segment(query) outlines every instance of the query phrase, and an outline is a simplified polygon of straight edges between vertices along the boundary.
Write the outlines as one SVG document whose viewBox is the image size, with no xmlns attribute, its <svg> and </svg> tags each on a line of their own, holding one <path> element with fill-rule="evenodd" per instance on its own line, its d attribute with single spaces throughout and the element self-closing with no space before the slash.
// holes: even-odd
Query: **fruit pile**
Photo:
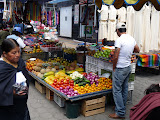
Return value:
<svg viewBox="0 0 160 120">
<path fill-rule="evenodd" d="M 111 79 L 102 77 L 103 78 L 99 78 L 98 81 L 100 82 L 96 85 L 95 83 L 91 84 L 92 85 L 87 84 L 84 86 L 80 86 L 79 84 L 75 84 L 74 86 L 74 90 L 77 90 L 79 94 L 83 94 L 93 92 L 104 90 L 108 89 L 112 89 L 112 80 Z"/>
<path fill-rule="evenodd" d="M 96 58 L 99 58 L 107 61 L 112 62 L 113 57 L 112 59 L 114 52 L 114 50 L 107 49 L 105 50 L 100 50 L 102 51 L 98 50 L 93 56 Z"/>
</svg>

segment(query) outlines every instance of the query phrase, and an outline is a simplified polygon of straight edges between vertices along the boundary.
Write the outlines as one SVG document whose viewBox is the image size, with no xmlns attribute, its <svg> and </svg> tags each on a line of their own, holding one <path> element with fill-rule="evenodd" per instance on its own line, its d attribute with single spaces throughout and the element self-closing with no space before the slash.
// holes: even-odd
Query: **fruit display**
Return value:
<svg viewBox="0 0 160 120">
<path fill-rule="evenodd" d="M 83 76 L 82 78 L 78 77 L 77 76 L 74 80 L 74 84 L 78 84 L 80 86 L 86 86 L 84 85 L 89 84 L 90 86 L 90 81 Z"/>
<path fill-rule="evenodd" d="M 76 54 L 76 50 L 73 48 L 63 48 L 63 52 L 67 54 Z"/>
<path fill-rule="evenodd" d="M 94 73 L 91 72 L 88 74 L 84 76 L 90 81 L 90 84 L 94 84 L 93 83 L 97 85 L 98 85 L 99 81 L 98 82 L 99 76 Z"/>
<path fill-rule="evenodd" d="M 33 47 L 27 46 L 22 50 L 26 53 L 35 53 L 44 52 L 41 50 L 39 45 L 34 45 Z"/>
<path fill-rule="evenodd" d="M 112 89 L 112 80 L 108 78 L 100 78 L 98 79 L 99 83 L 97 85 L 94 83 L 91 85 L 87 84 L 84 86 L 80 86 L 77 84 L 75 84 L 74 89 L 76 92 L 77 90 L 79 94 L 84 94 L 94 92 L 103 90 Z"/>
<path fill-rule="evenodd" d="M 63 48 L 64 55 L 64 59 L 68 60 L 66 61 L 71 61 L 71 62 L 75 60 L 76 60 L 76 50 L 73 48 Z"/>
<path fill-rule="evenodd" d="M 113 54 L 114 54 L 114 51 L 109 49 L 105 50 L 100 50 L 102 51 L 98 50 L 94 55 L 95 58 L 100 58 L 104 60 L 109 60 L 107 61 L 111 62 Z"/>
</svg>

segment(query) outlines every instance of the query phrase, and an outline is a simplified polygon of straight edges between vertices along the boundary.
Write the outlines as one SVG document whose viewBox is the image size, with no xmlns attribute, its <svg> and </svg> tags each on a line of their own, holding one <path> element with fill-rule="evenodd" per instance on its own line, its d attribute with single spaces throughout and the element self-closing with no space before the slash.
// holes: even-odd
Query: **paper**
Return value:
<svg viewBox="0 0 160 120">
<path fill-rule="evenodd" d="M 22 72 L 17 72 L 16 75 L 16 83 L 21 84 L 19 83 L 26 82 L 26 79 Z"/>
</svg>

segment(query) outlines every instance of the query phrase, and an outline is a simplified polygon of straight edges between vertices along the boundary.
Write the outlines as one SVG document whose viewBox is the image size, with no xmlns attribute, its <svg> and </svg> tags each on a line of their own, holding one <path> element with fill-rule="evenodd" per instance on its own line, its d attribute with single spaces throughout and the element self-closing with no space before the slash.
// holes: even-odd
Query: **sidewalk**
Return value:
<svg viewBox="0 0 160 120">
<path fill-rule="evenodd" d="M 50 101 L 46 99 L 44 94 L 39 93 L 39 92 L 34 86 L 33 82 L 30 83 L 29 94 L 28 105 L 30 113 L 31 119 L 32 120 L 69 120 L 65 115 L 65 110 L 64 108 L 60 108 L 54 101 Z M 132 104 L 127 104 L 126 113 L 126 119 L 124 120 L 129 120 L 129 114 L 130 108 L 138 103 L 144 95 L 144 90 L 150 85 L 154 83 L 160 83 L 160 75 L 156 75 L 142 71 L 138 71 L 136 74 L 136 79 L 134 85 L 135 88 L 134 89 L 132 97 Z M 109 105 L 107 105 L 104 113 L 88 117 L 83 117 L 85 116 L 81 115 L 77 118 L 74 120 L 115 120 L 110 118 L 107 116 L 111 113 L 114 113 L 113 106 Z M 77 41 L 69 39 L 64 38 L 60 38 L 60 42 L 65 42 L 66 46 L 69 47 L 76 47 L 78 43 L 82 43 L 82 41 Z"/>
</svg>

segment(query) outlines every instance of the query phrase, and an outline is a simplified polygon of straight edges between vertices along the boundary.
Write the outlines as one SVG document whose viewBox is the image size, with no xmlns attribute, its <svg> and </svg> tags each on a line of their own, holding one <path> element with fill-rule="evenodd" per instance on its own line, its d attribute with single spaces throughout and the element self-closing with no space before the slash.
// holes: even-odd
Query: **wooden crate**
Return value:
<svg viewBox="0 0 160 120">
<path fill-rule="evenodd" d="M 86 117 L 87 116 L 89 116 L 101 113 L 105 112 L 105 101 L 106 97 L 104 96 L 99 98 L 88 100 L 84 100 L 82 104 L 82 109 L 81 110 L 82 114 Z"/>
<path fill-rule="evenodd" d="M 46 91 L 46 90 L 45 86 L 44 86 L 38 82 L 36 80 L 35 82 L 35 88 L 41 93 L 45 93 Z"/>
<path fill-rule="evenodd" d="M 54 96 L 54 92 L 47 88 L 46 89 L 46 97 L 47 99 L 52 101 Z"/>
</svg>

